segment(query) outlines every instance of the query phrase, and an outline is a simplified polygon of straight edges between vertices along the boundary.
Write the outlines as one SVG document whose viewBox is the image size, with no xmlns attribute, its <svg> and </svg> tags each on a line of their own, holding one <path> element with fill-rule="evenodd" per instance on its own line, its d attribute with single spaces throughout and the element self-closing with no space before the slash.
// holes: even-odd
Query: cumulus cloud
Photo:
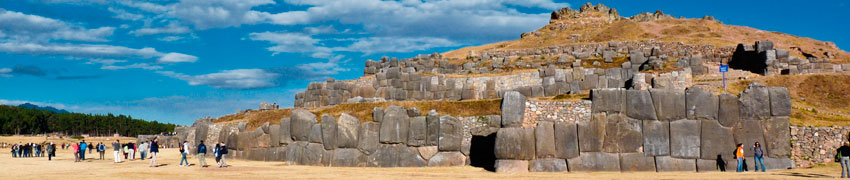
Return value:
<svg viewBox="0 0 850 180">
<path fill-rule="evenodd" d="M 361 52 L 369 54 L 384 52 L 409 52 L 425 50 L 436 47 L 448 47 L 457 46 L 461 44 L 442 38 L 418 37 L 370 37 L 368 38 L 351 39 L 355 42 L 345 47 L 335 48 L 340 51 L 346 51 Z"/>
<path fill-rule="evenodd" d="M 253 7 L 262 5 L 275 4 L 273 0 L 183 0 L 174 5 L 168 13 L 170 16 L 175 17 L 191 24 L 198 29 L 204 29 L 224 27 L 237 26 L 244 24 L 253 24 L 265 21 L 265 13 L 251 10 Z"/>
<path fill-rule="evenodd" d="M 174 63 L 189 62 L 193 62 L 197 61 L 198 58 L 194 56 L 179 53 L 175 53 L 171 52 L 173 53 L 168 53 L 164 55 L 158 59 L 157 60 L 158 63 Z"/>
<path fill-rule="evenodd" d="M 146 63 L 134 63 L 136 64 L 126 65 L 105 65 L 101 67 L 101 69 L 108 70 L 114 70 L 131 69 L 135 69 L 154 70 L 158 70 L 164 68 L 161 66 L 157 65 L 153 65 Z"/>
<path fill-rule="evenodd" d="M 157 40 L 167 42 L 171 42 L 181 40 L 185 38 L 178 36 L 167 36 L 165 37 L 157 38 Z"/>
<path fill-rule="evenodd" d="M 8 73 L 12 72 L 12 69 L 10 68 L 0 68 L 0 77 L 12 77 L 12 75 Z"/>
<path fill-rule="evenodd" d="M 77 41 L 81 41 L 98 42 L 107 41 L 106 37 L 111 36 L 116 28 L 112 27 L 104 27 L 88 29 L 61 21 L 45 17 L 0 9 L 0 34 L 4 34 L 6 39 L 21 41 L 40 41 L 44 42 L 53 39 Z"/>
<path fill-rule="evenodd" d="M 167 26 L 163 27 L 151 28 L 143 28 L 136 30 L 130 32 L 130 34 L 134 34 L 136 36 L 155 35 L 156 34 L 183 34 L 191 32 L 189 28 L 181 25 L 180 24 L 175 22 L 170 22 Z"/>
<path fill-rule="evenodd" d="M 157 73 L 170 77 L 182 80 L 187 81 L 189 85 L 195 86 L 202 85 L 210 86 L 215 88 L 228 89 L 252 89 L 267 88 L 277 86 L 276 81 L 280 74 L 271 72 L 261 69 L 237 69 L 233 70 L 225 70 L 215 73 L 199 75 L 187 75 L 170 71 L 157 71 Z"/>
<path fill-rule="evenodd" d="M 126 11 L 126 10 L 109 7 L 108 10 L 109 11 L 115 14 L 113 17 L 114 18 L 125 20 L 133 20 L 131 21 L 139 20 L 144 18 L 144 15 L 131 13 Z"/>
</svg>

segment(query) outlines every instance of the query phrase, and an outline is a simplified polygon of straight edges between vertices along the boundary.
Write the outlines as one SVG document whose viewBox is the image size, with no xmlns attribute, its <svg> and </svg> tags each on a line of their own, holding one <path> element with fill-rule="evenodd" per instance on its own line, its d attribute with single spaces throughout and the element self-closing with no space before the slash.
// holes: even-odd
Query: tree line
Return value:
<svg viewBox="0 0 850 180">
<path fill-rule="evenodd" d="M 158 134 L 162 132 L 172 132 L 176 125 L 169 123 L 160 123 L 156 121 L 147 121 L 139 119 L 135 119 L 130 116 L 120 115 L 116 116 L 110 113 L 106 115 L 95 114 L 71 113 L 56 113 L 51 111 L 25 108 L 13 106 L 0 105 L 0 134 L 32 134 L 55 133 L 62 133 L 66 135 L 78 135 L 87 134 L 93 136 L 109 136 L 115 133 L 118 133 L 123 136 L 135 136 L 141 134 Z"/>
</svg>

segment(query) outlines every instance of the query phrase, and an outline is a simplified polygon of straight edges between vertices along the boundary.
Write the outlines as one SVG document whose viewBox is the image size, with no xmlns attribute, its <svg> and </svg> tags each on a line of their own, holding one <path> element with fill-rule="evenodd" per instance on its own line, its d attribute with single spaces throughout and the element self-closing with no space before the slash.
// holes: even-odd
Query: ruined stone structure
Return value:
<svg viewBox="0 0 850 180">
<path fill-rule="evenodd" d="M 850 135 L 850 127 L 846 126 L 842 127 L 838 126 L 828 127 L 801 127 L 791 126 L 791 140 L 792 154 L 791 156 L 798 168 L 799 167 L 809 167 L 817 164 L 833 162 L 836 151 L 843 143 L 848 141 L 848 135 Z"/>
</svg>

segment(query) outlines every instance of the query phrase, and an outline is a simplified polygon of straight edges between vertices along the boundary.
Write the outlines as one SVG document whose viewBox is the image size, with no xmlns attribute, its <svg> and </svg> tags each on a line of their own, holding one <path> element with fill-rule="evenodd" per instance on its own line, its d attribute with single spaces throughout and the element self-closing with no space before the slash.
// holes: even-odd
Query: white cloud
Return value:
<svg viewBox="0 0 850 180">
<path fill-rule="evenodd" d="M 189 62 L 193 62 L 197 61 L 198 58 L 194 56 L 178 53 L 169 53 L 164 55 L 158 59 L 157 60 L 158 63 L 174 63 Z"/>
<path fill-rule="evenodd" d="M 346 47 L 336 48 L 334 49 L 341 51 L 345 51 L 362 52 L 368 54 L 387 52 L 408 52 L 425 50 L 436 47 L 445 47 L 458 46 L 459 44 L 450 40 L 442 38 L 418 37 L 414 38 L 408 37 L 371 37 L 367 38 L 355 39 L 355 42 Z"/>
<path fill-rule="evenodd" d="M 85 64 L 96 64 L 111 65 L 116 63 L 120 63 L 127 62 L 127 60 L 123 60 L 109 59 L 91 59 Z"/>
<path fill-rule="evenodd" d="M 0 9 L 0 33 L 5 34 L 5 38 L 20 41 L 40 41 L 45 42 L 53 39 L 77 41 L 107 41 L 106 37 L 111 36 L 116 28 L 112 27 L 103 27 L 92 29 L 88 29 L 78 26 L 70 24 L 57 20 L 45 17 Z"/>
<path fill-rule="evenodd" d="M 108 70 L 114 70 L 131 69 L 135 69 L 154 70 L 158 70 L 164 68 L 161 66 L 148 64 L 146 63 L 136 63 L 134 64 L 122 66 L 118 65 L 105 65 L 101 67 L 101 69 Z"/>
<path fill-rule="evenodd" d="M 263 22 L 267 13 L 250 10 L 254 7 L 262 5 L 275 4 L 273 0 L 182 0 L 181 2 L 174 4 L 174 8 L 170 8 L 169 15 L 190 23 L 197 29 L 203 29 L 223 27 L 238 26 L 242 24 L 253 24 Z"/>
<path fill-rule="evenodd" d="M 281 74 L 274 73 L 261 69 L 236 69 L 234 70 L 225 70 L 215 73 L 200 75 L 187 75 L 170 71 L 157 71 L 157 73 L 170 77 L 182 80 L 187 81 L 189 85 L 195 86 L 200 85 L 207 85 L 215 88 L 230 89 L 253 89 L 273 87 L 277 85 L 275 81 Z"/>
<path fill-rule="evenodd" d="M 157 39 L 157 40 L 167 42 L 171 42 L 181 40 L 185 38 L 178 36 L 165 36 L 167 37 L 162 37 Z"/>
<path fill-rule="evenodd" d="M 338 55 L 333 57 L 332 57 L 326 62 L 317 62 L 297 65 L 296 67 L 300 69 L 306 73 L 306 75 L 312 76 L 327 77 L 325 76 L 335 75 L 341 72 L 349 71 L 350 69 L 340 66 L 339 59 L 343 56 Z"/>
<path fill-rule="evenodd" d="M 109 11 L 115 14 L 113 17 L 114 18 L 125 20 L 131 20 L 133 21 L 138 20 L 144 18 L 144 16 L 140 14 L 136 14 L 128 12 L 126 10 L 109 7 L 108 10 Z"/>
<path fill-rule="evenodd" d="M 12 69 L 10 68 L 0 68 L 0 74 L 4 74 L 12 72 Z"/>
<path fill-rule="evenodd" d="M 143 28 L 136 30 L 130 32 L 130 34 L 134 34 L 136 36 L 141 36 L 159 34 L 184 34 L 190 32 L 190 29 L 175 22 L 171 22 L 170 24 L 164 27 L 154 28 Z"/>
</svg>

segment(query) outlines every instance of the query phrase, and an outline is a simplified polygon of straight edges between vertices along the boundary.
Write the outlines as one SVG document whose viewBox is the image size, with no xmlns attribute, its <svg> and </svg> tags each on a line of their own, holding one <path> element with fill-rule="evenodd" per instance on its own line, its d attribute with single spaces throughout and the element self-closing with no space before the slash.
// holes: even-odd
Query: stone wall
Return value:
<svg viewBox="0 0 850 180">
<path fill-rule="evenodd" d="M 728 94 L 716 95 L 698 88 L 673 89 L 628 90 L 620 88 L 596 89 L 592 91 L 591 118 L 579 118 L 574 121 L 559 121 L 559 115 L 548 115 L 554 111 L 540 107 L 539 102 L 528 103 L 520 93 L 508 92 L 503 103 L 502 128 L 498 130 L 495 146 L 497 172 L 606 171 L 715 171 L 715 160 L 720 156 L 729 163 L 729 168 L 735 168 L 732 153 L 739 142 L 750 148 L 754 142 L 761 142 L 766 152 L 765 162 L 768 169 L 782 169 L 794 167 L 791 157 L 789 117 L 791 107 L 787 89 L 780 87 L 766 87 L 755 82 L 737 97 Z M 505 108 L 525 108 L 525 112 L 505 111 Z M 745 150 L 745 156 L 752 157 L 752 150 Z M 576 116 L 567 112 L 566 117 Z"/>
<path fill-rule="evenodd" d="M 797 166 L 798 167 L 809 167 L 816 164 L 825 163 L 832 163 L 837 150 L 843 143 L 848 141 L 848 134 L 850 134 L 850 127 L 842 127 L 838 126 L 828 127 L 805 127 L 791 126 L 791 136 L 792 158 Z"/>
</svg>

